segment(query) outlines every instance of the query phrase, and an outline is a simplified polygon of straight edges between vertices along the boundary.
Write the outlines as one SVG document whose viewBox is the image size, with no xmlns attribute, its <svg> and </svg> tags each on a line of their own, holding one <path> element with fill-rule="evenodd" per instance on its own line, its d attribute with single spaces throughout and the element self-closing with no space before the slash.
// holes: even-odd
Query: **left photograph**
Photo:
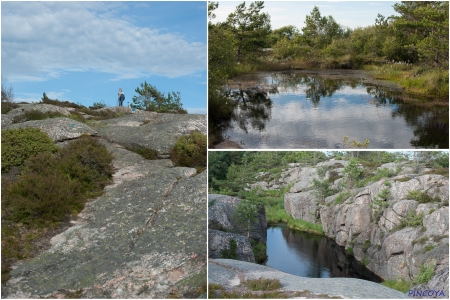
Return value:
<svg viewBox="0 0 450 300">
<path fill-rule="evenodd" d="M 207 280 L 207 177 L 206 172 L 207 150 L 207 22 L 207 2 L 174 2 L 1 2 L 1 223 L 1 297 L 9 298 L 206 298 Z"/>
</svg>

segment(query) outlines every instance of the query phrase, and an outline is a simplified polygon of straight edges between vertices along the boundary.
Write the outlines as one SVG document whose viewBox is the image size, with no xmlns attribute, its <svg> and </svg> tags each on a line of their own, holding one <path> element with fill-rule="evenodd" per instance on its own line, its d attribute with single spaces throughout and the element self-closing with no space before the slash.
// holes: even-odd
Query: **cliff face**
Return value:
<svg viewBox="0 0 450 300">
<path fill-rule="evenodd" d="M 448 254 L 449 214 L 448 210 L 449 188 L 448 177 L 414 172 L 413 168 L 404 165 L 401 173 L 389 178 L 385 178 L 361 188 L 354 188 L 347 191 L 346 198 L 337 193 L 320 202 L 313 192 L 313 186 L 310 182 L 310 176 L 299 176 L 290 193 L 285 195 L 285 208 L 287 213 L 296 218 L 311 222 L 321 223 L 325 234 L 353 253 L 356 258 L 366 264 L 368 268 L 384 279 L 398 279 L 411 280 L 418 275 L 422 265 L 426 266 L 433 265 L 435 274 L 428 284 L 422 285 L 422 289 L 444 289 L 448 295 Z M 434 201 L 418 201 L 412 198 L 412 193 L 427 195 Z M 303 174 L 315 174 L 308 167 L 306 172 L 294 166 L 292 173 Z M 325 178 L 333 171 L 337 174 L 342 173 L 342 168 L 330 167 Z M 395 170 L 401 165 L 385 164 L 382 168 Z M 338 178 L 332 184 L 333 188 L 342 185 L 342 178 Z"/>
<path fill-rule="evenodd" d="M 11 278 L 2 289 L 2 298 L 37 298 L 41 297 L 58 298 L 77 292 L 82 298 L 160 298 L 175 297 L 184 298 L 199 297 L 199 292 L 206 283 L 206 172 L 197 175 L 194 168 L 175 167 L 169 159 L 146 160 L 139 155 L 124 148 L 125 135 L 136 144 L 156 149 L 163 158 L 179 136 L 190 133 L 188 129 L 199 124 L 196 129 L 206 128 L 206 116 L 186 115 L 181 117 L 177 115 L 163 116 L 145 111 L 109 120 L 96 122 L 88 125 L 65 118 L 59 118 L 13 124 L 6 128 L 26 127 L 30 126 L 40 128 L 62 145 L 82 134 L 96 135 L 114 156 L 113 164 L 116 171 L 112 184 L 106 187 L 103 195 L 87 203 L 81 213 L 75 217 L 71 227 L 51 239 L 46 251 L 29 260 L 21 261 L 12 267 Z M 166 135 L 166 141 L 159 143 L 160 138 L 153 138 L 159 130 L 158 136 Z M 153 128 L 149 119 L 157 123 L 157 129 Z M 162 130 L 166 121 L 168 130 Z"/>
<path fill-rule="evenodd" d="M 230 250 L 229 242 L 233 239 L 237 242 L 237 249 L 238 259 L 243 261 L 256 262 L 253 254 L 251 245 L 249 240 L 251 239 L 259 243 L 265 244 L 267 240 L 267 225 L 264 206 L 260 205 L 258 208 L 258 216 L 256 220 L 251 223 L 251 229 L 248 231 L 245 225 L 239 222 L 236 217 L 236 211 L 241 199 L 234 197 L 223 195 L 210 194 L 208 197 L 209 208 L 208 209 L 208 233 L 209 237 L 208 244 L 210 258 L 220 258 L 223 250 Z"/>
</svg>

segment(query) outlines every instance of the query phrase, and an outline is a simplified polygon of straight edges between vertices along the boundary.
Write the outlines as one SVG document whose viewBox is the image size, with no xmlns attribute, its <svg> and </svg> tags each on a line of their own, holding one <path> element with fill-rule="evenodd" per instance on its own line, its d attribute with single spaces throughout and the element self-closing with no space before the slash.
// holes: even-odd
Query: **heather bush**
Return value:
<svg viewBox="0 0 450 300">
<path fill-rule="evenodd" d="M 54 153 L 57 149 L 52 140 L 43 132 L 35 128 L 23 128 L 21 129 L 2 130 L 1 143 L 1 155 L 2 153 L 1 161 L 2 165 L 1 167 L 2 173 L 8 171 L 11 166 L 21 166 L 27 158 L 34 156 L 41 152 L 47 152 Z"/>
<path fill-rule="evenodd" d="M 61 117 L 65 117 L 64 115 L 58 112 L 42 112 L 38 110 L 29 110 L 31 111 L 27 111 L 23 114 L 18 115 L 13 118 L 12 123 L 19 123 L 32 120 L 43 120 L 49 118 Z"/>
<path fill-rule="evenodd" d="M 68 215 L 81 211 L 85 202 L 88 198 L 100 195 L 104 187 L 113 175 L 112 156 L 102 144 L 90 137 L 86 136 L 75 141 L 64 148 L 59 149 L 55 154 L 44 152 L 28 159 L 25 163 L 20 179 L 9 186 L 2 200 L 2 207 L 6 212 L 5 217 L 10 221 L 23 223 L 27 226 L 39 226 L 60 221 Z"/>
<path fill-rule="evenodd" d="M 171 158 L 176 166 L 195 167 L 198 173 L 206 168 L 207 156 L 207 146 L 206 135 L 201 134 L 199 131 L 195 131 L 189 135 L 181 137 L 179 139 L 171 150 Z"/>
</svg>

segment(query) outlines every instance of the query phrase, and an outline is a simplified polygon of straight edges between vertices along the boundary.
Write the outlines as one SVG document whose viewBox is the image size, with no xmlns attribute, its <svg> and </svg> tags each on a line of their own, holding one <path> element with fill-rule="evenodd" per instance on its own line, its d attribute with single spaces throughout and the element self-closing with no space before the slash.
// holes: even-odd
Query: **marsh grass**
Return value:
<svg viewBox="0 0 450 300">
<path fill-rule="evenodd" d="M 407 92 L 429 98 L 436 97 L 448 100 L 449 88 L 449 80 L 448 69 L 444 69 L 421 66 L 406 64 L 401 64 L 397 63 L 395 64 L 371 65 L 365 67 L 372 75 L 376 79 L 390 80 L 398 83 L 405 88 Z"/>
<path fill-rule="evenodd" d="M 406 293 L 410 290 L 411 284 L 411 282 L 410 281 L 406 281 L 402 279 L 397 279 L 399 280 L 387 280 L 381 283 L 381 285 Z"/>
</svg>

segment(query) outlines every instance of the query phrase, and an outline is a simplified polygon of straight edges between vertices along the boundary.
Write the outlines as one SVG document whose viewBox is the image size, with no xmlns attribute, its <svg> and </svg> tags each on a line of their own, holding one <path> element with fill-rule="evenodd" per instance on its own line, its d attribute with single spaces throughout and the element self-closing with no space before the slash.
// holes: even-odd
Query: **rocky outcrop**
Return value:
<svg viewBox="0 0 450 300">
<path fill-rule="evenodd" d="M 246 225 L 238 221 L 236 214 L 237 208 L 242 199 L 225 195 L 211 194 L 208 197 L 208 220 L 209 236 L 208 245 L 210 250 L 209 255 L 210 258 L 218 258 L 222 257 L 222 250 L 230 250 L 229 241 L 233 238 L 237 243 L 237 251 L 239 260 L 255 262 L 250 239 L 256 242 L 265 244 L 267 240 L 267 225 L 264 205 L 258 206 L 258 218 L 251 224 L 251 228 L 248 232 Z"/>
<path fill-rule="evenodd" d="M 107 141 L 100 136 L 99 139 L 114 156 L 113 164 L 116 171 L 112 183 L 105 188 L 104 194 L 87 203 L 81 213 L 74 218 L 71 227 L 51 239 L 48 249 L 31 259 L 14 264 L 11 274 L 11 278 L 2 289 L 2 298 L 56 298 L 67 297 L 76 292 L 81 298 L 190 298 L 199 296 L 199 292 L 206 283 L 206 261 L 207 257 L 206 244 L 206 172 L 198 174 L 194 168 L 175 167 L 169 159 L 147 160 L 139 155 L 127 150 L 120 144 Z M 73 120 L 62 118 L 34 121 L 40 129 L 44 124 L 53 124 L 55 133 L 69 121 L 77 125 Z M 124 125 L 123 119 L 110 121 L 116 123 L 115 130 L 135 127 Z M 168 127 L 175 128 L 175 117 Z M 186 127 L 173 135 L 189 131 Z M 55 141 L 59 140 L 58 135 L 51 136 Z M 134 115 L 129 118 L 148 118 Z M 14 125 L 26 126 L 28 122 Z M 105 121 L 104 128 L 111 126 Z M 188 126 L 185 122 L 180 126 Z"/>
<path fill-rule="evenodd" d="M 118 143 L 127 147 L 134 148 L 138 147 L 143 148 L 149 148 L 158 151 L 158 158 L 169 158 L 171 149 L 178 139 L 182 136 L 187 135 L 196 130 L 200 131 L 202 134 L 206 134 L 206 115 L 176 114 L 163 114 L 148 113 L 144 114 L 132 114 L 104 121 L 98 122 L 98 126 L 95 127 L 99 134 L 111 142 Z M 124 127 L 123 124 L 129 124 Z M 140 122 L 139 126 L 136 125 Z"/>
<path fill-rule="evenodd" d="M 266 244 L 267 238 L 267 225 L 264 206 L 260 205 L 258 209 L 258 219 L 251 224 L 251 229 L 248 233 L 246 226 L 237 221 L 235 216 L 237 207 L 241 200 L 238 198 L 224 195 L 210 194 L 208 197 L 209 206 L 208 211 L 208 228 L 213 229 L 236 233 L 246 236 L 248 235 L 250 239 Z"/>
<path fill-rule="evenodd" d="M 2 125 L 2 129 L 7 129 L 30 128 L 37 128 L 46 133 L 50 138 L 56 142 L 61 142 L 67 140 L 75 139 L 79 137 L 84 134 L 92 135 L 96 135 L 97 133 L 95 130 L 83 123 L 67 118 L 53 118 L 49 119 L 40 120 L 32 121 L 28 121 L 21 123 L 13 124 L 3 127 Z"/>
<path fill-rule="evenodd" d="M 438 287 L 448 293 L 448 244 L 449 218 L 448 214 L 449 182 L 448 178 L 440 175 L 424 174 L 428 169 L 423 166 L 406 162 L 384 164 L 377 170 L 394 175 L 362 187 L 349 190 L 343 189 L 343 170 L 348 163 L 344 161 L 328 161 L 319 164 L 315 167 L 303 167 L 298 164 L 290 164 L 290 168 L 281 173 L 280 183 L 295 183 L 284 197 L 284 207 L 287 213 L 297 219 L 301 219 L 313 223 L 321 223 L 325 234 L 335 240 L 338 245 L 343 246 L 370 269 L 385 280 L 401 278 L 410 281 L 416 277 L 423 265 L 434 265 L 434 275 L 432 281 L 420 287 Z M 325 177 L 319 180 L 329 180 L 332 188 L 341 190 L 345 197 L 339 193 L 326 197 L 324 202 L 320 202 L 316 196 L 312 182 L 314 178 L 318 178 L 317 167 L 328 167 Z M 424 203 L 410 197 L 412 191 L 419 193 L 424 193 L 434 199 Z M 275 175 L 265 174 L 266 179 Z M 266 189 L 271 189 L 270 183 Z M 445 248 L 446 252 L 439 250 Z"/>
<path fill-rule="evenodd" d="M 248 239 L 242 235 L 232 233 L 209 229 L 208 234 L 209 238 L 208 239 L 208 256 L 211 258 L 221 258 L 225 249 L 230 251 L 230 241 L 233 240 L 236 242 L 237 247 L 236 252 L 238 261 L 239 260 L 250 262 L 255 262 L 255 258 L 252 251 L 252 247 Z"/>
<path fill-rule="evenodd" d="M 284 199 L 284 206 L 286 213 L 290 215 L 294 218 L 304 220 L 309 222 L 314 223 L 320 222 L 319 215 L 319 207 L 317 201 L 317 197 L 310 191 L 306 192 L 298 193 L 293 193 L 285 194 Z"/>
<path fill-rule="evenodd" d="M 67 108 L 48 104 L 41 104 L 37 103 L 39 104 L 33 104 L 23 105 L 18 108 L 12 110 L 7 113 L 7 115 L 11 116 L 15 116 L 24 114 L 26 112 L 34 110 L 41 111 L 39 112 L 46 113 L 51 112 L 56 113 L 54 112 L 59 113 L 65 116 L 69 116 L 70 112 Z"/>
<path fill-rule="evenodd" d="M 209 284 L 218 284 L 230 292 L 240 291 L 242 281 L 253 279 L 278 279 L 282 286 L 279 292 L 297 292 L 296 299 L 300 295 L 306 298 L 349 298 L 358 299 L 391 298 L 398 299 L 407 298 L 407 295 L 403 293 L 373 282 L 359 279 L 349 278 L 311 278 L 301 277 L 285 273 L 265 266 L 242 261 L 223 259 L 208 259 L 208 280 Z"/>
<path fill-rule="evenodd" d="M 329 205 L 320 206 L 320 216 L 324 231 L 327 236 L 334 238 L 339 245 L 351 248 L 356 258 L 365 261 L 367 267 L 386 280 L 401 278 L 405 280 L 412 280 L 419 272 L 420 266 L 432 264 L 435 268 L 435 277 L 430 285 L 436 286 L 440 282 L 446 282 L 448 291 L 448 187 L 448 178 L 438 175 L 414 175 L 407 181 L 393 179 L 376 182 L 362 189 L 350 191 L 353 195 L 343 203 L 337 205 L 332 201 L 326 201 Z M 430 197 L 439 197 L 441 202 L 420 203 L 407 197 L 410 191 L 426 192 Z M 436 256 L 431 249 L 446 247 L 446 257 Z M 379 196 L 383 190 L 388 190 L 390 196 L 388 201 L 380 201 Z M 447 271 L 438 271 L 437 265 L 438 261 L 446 265 Z M 412 223 L 414 217 L 418 223 Z"/>
</svg>

